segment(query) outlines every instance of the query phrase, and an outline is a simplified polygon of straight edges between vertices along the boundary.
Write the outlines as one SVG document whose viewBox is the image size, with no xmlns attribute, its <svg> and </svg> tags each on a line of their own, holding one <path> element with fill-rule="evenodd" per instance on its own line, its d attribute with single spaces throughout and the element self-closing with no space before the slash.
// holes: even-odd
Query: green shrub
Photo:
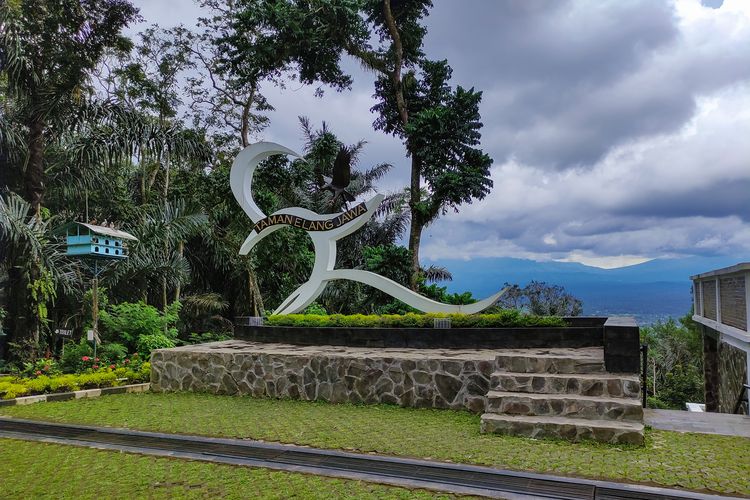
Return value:
<svg viewBox="0 0 750 500">
<path fill-rule="evenodd" d="M 57 361 L 51 358 L 43 358 L 32 362 L 23 363 L 23 368 L 20 372 L 22 376 L 31 377 L 44 375 L 49 376 L 61 374 L 61 369 Z"/>
<path fill-rule="evenodd" d="M 104 364 L 115 364 L 120 362 L 127 357 L 128 350 L 124 345 L 113 342 L 101 345 L 97 352 L 97 356 L 101 359 Z"/>
<path fill-rule="evenodd" d="M 156 333 L 158 334 L 141 335 L 138 339 L 136 346 L 138 353 L 145 359 L 149 359 L 151 352 L 156 349 L 169 348 L 175 347 L 175 341 L 162 333 Z"/>
<path fill-rule="evenodd" d="M 15 379 L 7 381 L 0 381 L 0 399 L 12 399 L 23 396 L 28 395 L 29 389 L 25 385 L 15 382 Z"/>
<path fill-rule="evenodd" d="M 504 310 L 496 314 L 479 314 L 475 315 L 435 313 L 424 314 L 410 313 L 399 315 L 342 315 L 338 314 L 330 315 L 297 314 L 289 315 L 272 315 L 267 318 L 265 324 L 272 326 L 316 327 L 356 327 L 371 328 L 375 327 L 386 328 L 433 328 L 435 318 L 450 318 L 452 327 L 459 328 L 518 327 L 563 327 L 568 325 L 564 319 L 558 317 L 527 315 L 515 310 Z"/>
<path fill-rule="evenodd" d="M 322 305 L 317 302 L 313 302 L 304 310 L 303 314 L 320 315 L 327 315 L 327 310 Z"/>
<path fill-rule="evenodd" d="M 187 340 L 180 342 L 184 345 L 198 344 L 211 342 L 215 342 L 220 341 L 229 340 L 233 338 L 230 333 L 222 332 L 205 332 L 203 333 L 190 333 Z"/>
<path fill-rule="evenodd" d="M 83 337 L 78 343 L 72 342 L 67 342 L 64 346 L 60 364 L 64 372 L 79 372 L 86 368 L 82 359 L 84 356 L 93 357 L 93 346 Z"/>
<path fill-rule="evenodd" d="M 6 377 L 0 378 L 0 399 L 12 399 L 17 397 L 38 394 L 68 392 L 83 389 L 109 387 L 133 383 L 148 382 L 150 378 L 150 364 L 137 361 L 130 366 L 122 366 L 114 369 L 104 368 L 86 373 L 61 375 L 51 377 L 44 375 L 33 378 L 26 378 Z"/>
<path fill-rule="evenodd" d="M 165 337 L 174 341 L 177 337 L 177 330 L 175 326 L 178 320 L 181 307 L 180 302 L 175 302 L 168 306 L 166 312 L 161 312 L 154 307 L 143 302 L 131 303 L 126 302 L 112 306 L 108 310 L 101 313 L 101 320 L 105 336 L 113 341 L 122 343 L 130 350 L 138 350 L 144 354 L 148 354 L 140 350 L 139 344 L 145 346 L 151 344 L 157 344 L 161 347 L 162 339 L 156 340 L 157 337 Z M 149 337 L 142 341 L 141 337 Z"/>
</svg>

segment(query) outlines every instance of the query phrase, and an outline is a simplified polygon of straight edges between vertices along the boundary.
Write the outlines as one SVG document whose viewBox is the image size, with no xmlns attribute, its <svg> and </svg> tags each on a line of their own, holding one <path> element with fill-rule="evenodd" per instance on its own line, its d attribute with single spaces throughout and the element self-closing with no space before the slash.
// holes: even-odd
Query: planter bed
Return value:
<svg viewBox="0 0 750 500">
<path fill-rule="evenodd" d="M 62 401 L 74 399 L 91 398 L 103 395 L 144 392 L 150 389 L 150 383 L 139 383 L 135 384 L 100 388 L 87 389 L 69 392 L 42 394 L 18 397 L 13 399 L 0 400 L 0 406 L 26 405 L 39 402 L 52 401 Z"/>
</svg>

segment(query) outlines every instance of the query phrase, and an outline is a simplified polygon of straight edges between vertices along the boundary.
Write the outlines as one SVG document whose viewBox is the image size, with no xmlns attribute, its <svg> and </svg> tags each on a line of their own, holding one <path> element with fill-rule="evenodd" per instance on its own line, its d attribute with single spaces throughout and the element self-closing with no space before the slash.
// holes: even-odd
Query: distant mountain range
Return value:
<svg viewBox="0 0 750 500">
<path fill-rule="evenodd" d="M 453 282 L 442 283 L 452 292 L 471 291 L 476 298 L 483 298 L 500 289 L 504 283 L 516 283 L 522 286 L 533 280 L 564 286 L 567 290 L 583 301 L 585 315 L 631 315 L 636 317 L 641 324 L 648 324 L 671 317 L 681 317 L 689 311 L 692 304 L 690 276 L 715 269 L 731 266 L 744 260 L 730 257 L 692 257 L 677 259 L 658 259 L 636 265 L 612 269 L 604 269 L 576 263 L 548 261 L 544 262 L 511 258 L 479 258 L 468 261 L 460 260 L 440 260 L 432 263 L 446 267 L 453 275 Z"/>
</svg>

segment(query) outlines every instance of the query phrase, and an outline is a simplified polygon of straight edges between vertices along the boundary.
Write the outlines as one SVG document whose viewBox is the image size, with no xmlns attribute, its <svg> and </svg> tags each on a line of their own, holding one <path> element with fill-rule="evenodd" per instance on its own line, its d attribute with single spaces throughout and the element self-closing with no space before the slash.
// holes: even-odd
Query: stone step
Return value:
<svg viewBox="0 0 750 500">
<path fill-rule="evenodd" d="M 640 394 L 640 377 L 635 375 L 601 373 L 587 374 L 526 373 L 508 372 L 494 372 L 491 377 L 490 387 L 494 390 L 513 392 L 550 394 L 560 394 L 592 396 L 638 398 Z"/>
<path fill-rule="evenodd" d="M 642 422 L 643 418 L 643 409 L 640 402 L 637 398 L 612 398 L 559 394 L 541 394 L 512 392 L 490 391 L 487 395 L 486 412 L 510 415 L 537 416 L 557 416 L 584 419 L 623 420 Z"/>
<path fill-rule="evenodd" d="M 589 440 L 615 444 L 629 444 L 642 445 L 644 438 L 644 425 L 640 423 L 624 421 L 575 419 L 566 417 L 500 415 L 492 413 L 484 413 L 481 418 L 481 432 L 486 433 L 494 433 L 535 438 L 556 438 L 574 441 Z"/>
<path fill-rule="evenodd" d="M 603 348 L 582 348 L 580 349 L 527 349 L 505 350 L 495 358 L 496 371 L 520 373 L 562 373 L 571 374 L 594 373 L 605 373 Z"/>
</svg>

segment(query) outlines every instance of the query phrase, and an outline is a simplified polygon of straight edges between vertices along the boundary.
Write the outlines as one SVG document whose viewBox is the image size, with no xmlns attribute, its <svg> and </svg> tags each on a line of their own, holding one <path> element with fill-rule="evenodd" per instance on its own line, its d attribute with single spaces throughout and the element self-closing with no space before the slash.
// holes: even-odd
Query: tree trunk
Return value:
<svg viewBox="0 0 750 500">
<path fill-rule="evenodd" d="M 243 106 L 241 116 L 241 140 L 243 149 L 249 145 L 250 113 L 253 103 L 257 85 L 253 84 L 249 95 Z"/>
<path fill-rule="evenodd" d="M 178 282 L 176 287 L 175 294 L 175 301 L 179 301 L 180 300 L 181 292 L 181 284 L 182 283 Z M 184 241 L 179 241 L 177 251 L 179 256 L 182 257 L 184 253 Z"/>
<path fill-rule="evenodd" d="M 411 214 L 409 240 L 409 250 L 412 257 L 411 268 L 410 286 L 412 290 L 417 291 L 420 267 L 419 262 L 419 250 L 422 230 L 424 225 L 419 205 L 421 201 L 421 178 L 420 174 L 421 170 L 419 163 L 412 153 L 411 177 L 410 182 L 410 192 L 409 205 Z"/>
<path fill-rule="evenodd" d="M 44 181 L 44 122 L 41 116 L 33 115 L 29 123 L 29 152 L 25 175 L 25 187 L 33 214 L 37 219 L 41 219 L 41 206 L 45 190 Z M 37 309 L 29 313 L 27 327 L 33 343 L 32 359 L 36 357 L 36 351 L 38 350 L 41 331 L 41 323 Z M 29 271 L 27 284 L 35 282 L 41 275 L 41 264 L 38 256 L 33 258 Z M 28 305 L 37 308 L 33 301 L 29 301 Z"/>
<path fill-rule="evenodd" d="M 162 278 L 162 295 L 163 311 L 166 312 L 168 305 L 167 285 L 167 281 L 166 278 Z"/>
<path fill-rule="evenodd" d="M 40 210 L 45 190 L 44 181 L 44 123 L 43 118 L 39 116 L 34 116 L 29 123 L 28 161 L 25 174 L 25 189 L 34 214 L 38 219 L 40 216 Z"/>
<path fill-rule="evenodd" d="M 92 282 L 92 329 L 94 333 L 94 338 L 95 342 L 98 342 L 98 327 L 99 311 L 98 288 L 98 277 L 94 275 Z"/>
<path fill-rule="evenodd" d="M 248 289 L 253 315 L 257 317 L 262 315 L 264 311 L 264 306 L 261 294 L 256 280 L 255 274 L 251 268 L 248 268 Z"/>
</svg>

